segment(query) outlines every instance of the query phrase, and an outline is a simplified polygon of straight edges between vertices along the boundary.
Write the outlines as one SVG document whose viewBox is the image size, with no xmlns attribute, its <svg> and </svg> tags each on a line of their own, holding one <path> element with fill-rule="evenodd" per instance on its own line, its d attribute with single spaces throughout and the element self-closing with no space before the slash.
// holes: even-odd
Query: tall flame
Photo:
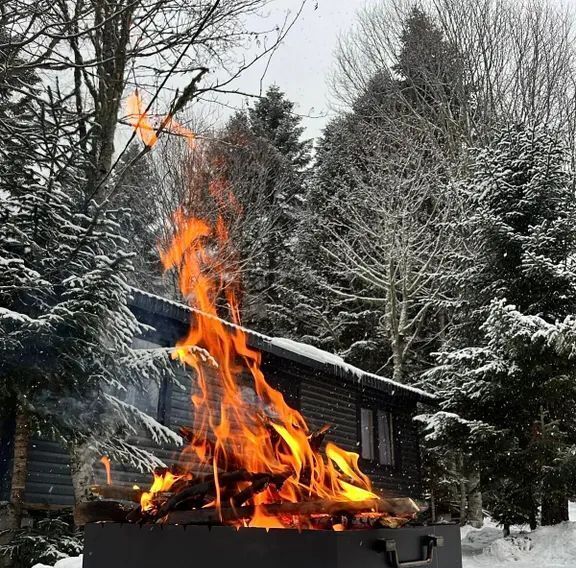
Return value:
<svg viewBox="0 0 576 568">
<path fill-rule="evenodd" d="M 220 217 L 213 227 L 204 220 L 188 218 L 181 211 L 175 217 L 177 229 L 172 242 L 160 255 L 166 269 L 178 268 L 180 288 L 183 294 L 197 310 L 188 334 L 178 342 L 177 357 L 196 371 L 198 390 L 192 397 L 194 408 L 194 438 L 186 452 L 195 454 L 200 463 L 218 473 L 218 469 L 243 468 L 250 472 L 258 472 L 287 477 L 279 491 L 270 488 L 252 498 L 255 505 L 277 502 L 296 502 L 313 498 L 346 501 L 359 501 L 376 498 L 368 478 L 358 467 L 358 454 L 346 451 L 331 443 L 326 444 L 325 456 L 312 448 L 309 429 L 302 415 L 286 403 L 282 394 L 268 384 L 261 369 L 261 354 L 249 346 L 245 332 L 239 325 L 237 289 L 225 281 L 225 276 L 213 271 L 214 264 L 212 240 L 220 241 L 219 245 L 227 244 L 228 234 L 221 230 L 223 221 Z M 197 359 L 187 347 L 192 345 L 206 349 L 218 363 L 217 376 Z M 223 294 L 235 325 L 231 326 L 219 319 L 216 304 Z M 243 387 L 243 369 L 248 369 L 258 403 L 247 400 Z M 278 521 L 265 516 L 257 510 L 249 526 L 278 526 Z"/>
<path fill-rule="evenodd" d="M 195 370 L 196 385 L 192 395 L 194 411 L 193 435 L 181 458 L 182 465 L 214 473 L 216 480 L 222 471 L 242 469 L 254 473 L 265 473 L 285 481 L 277 487 L 272 484 L 249 500 L 255 510 L 249 526 L 273 527 L 283 526 L 279 519 L 268 517 L 260 505 L 283 502 L 298 502 L 315 499 L 345 501 L 359 501 L 378 498 L 372 491 L 371 482 L 358 466 L 358 454 L 346 451 L 331 443 L 327 444 L 323 454 L 312 443 L 311 433 L 303 416 L 287 404 L 282 394 L 267 383 L 261 368 L 261 354 L 249 346 L 246 334 L 240 324 L 240 284 L 221 256 L 222 251 L 235 250 L 224 217 L 237 215 L 241 211 L 225 179 L 213 179 L 208 189 L 215 200 L 218 213 L 215 221 L 196 218 L 180 210 L 174 216 L 175 231 L 171 243 L 161 250 L 161 259 L 166 270 L 177 269 L 181 293 L 195 310 L 188 333 L 178 342 L 174 356 Z M 148 507 L 155 492 L 168 490 L 175 480 L 157 475 L 154 484 L 143 500 L 143 508 Z M 199 347 L 208 352 L 218 365 L 217 369 L 209 368 L 199 360 L 190 346 Z M 134 125 L 146 143 L 147 122 L 138 106 L 139 121 Z M 223 502 L 224 497 L 217 492 L 213 505 L 219 508 L 230 503 Z M 225 310 L 232 324 L 225 323 L 217 306 Z"/>
</svg>

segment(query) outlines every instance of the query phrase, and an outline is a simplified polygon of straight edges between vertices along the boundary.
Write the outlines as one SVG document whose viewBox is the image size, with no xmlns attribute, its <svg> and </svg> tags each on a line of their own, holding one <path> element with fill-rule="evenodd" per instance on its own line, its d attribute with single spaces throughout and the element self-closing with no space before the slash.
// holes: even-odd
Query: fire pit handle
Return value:
<svg viewBox="0 0 576 568">
<path fill-rule="evenodd" d="M 389 562 L 394 568 L 414 568 L 428 566 L 432 565 L 434 556 L 434 550 L 438 547 L 443 546 L 444 540 L 442 536 L 428 535 L 425 542 L 426 550 L 426 557 L 420 560 L 402 562 L 400 561 L 396 541 L 391 539 L 379 539 L 378 543 L 381 550 L 385 551 L 388 556 Z"/>
</svg>

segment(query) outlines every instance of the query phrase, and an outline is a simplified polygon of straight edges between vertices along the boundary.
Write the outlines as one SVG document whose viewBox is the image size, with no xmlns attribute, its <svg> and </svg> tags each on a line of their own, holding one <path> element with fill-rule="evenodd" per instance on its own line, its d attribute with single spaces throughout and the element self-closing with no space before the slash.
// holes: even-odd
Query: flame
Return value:
<svg viewBox="0 0 576 568">
<path fill-rule="evenodd" d="M 275 491 L 268 489 L 254 497 L 255 512 L 248 526 L 281 527 L 281 522 L 264 514 L 258 505 L 275 502 L 294 502 L 315 499 L 358 501 L 377 497 L 372 491 L 370 480 L 358 468 L 358 454 L 346 451 L 333 444 L 327 444 L 325 456 L 311 448 L 309 429 L 302 415 L 286 403 L 282 395 L 267 383 L 260 367 L 260 354 L 248 345 L 245 332 L 239 325 L 239 303 L 236 292 L 239 286 L 213 268 L 218 267 L 215 255 L 218 250 L 230 245 L 228 233 L 224 231 L 222 218 L 212 225 L 204 220 L 186 217 L 181 210 L 175 217 L 176 231 L 173 241 L 160 255 L 166 269 L 178 268 L 180 289 L 196 311 L 189 332 L 177 345 L 176 356 L 196 371 L 198 391 L 191 396 L 194 407 L 194 439 L 184 453 L 195 454 L 199 462 L 217 475 L 219 470 L 243 468 L 248 471 L 286 477 L 284 483 Z M 190 349 L 185 348 L 192 345 L 205 349 L 218 363 L 216 380 Z M 249 370 L 258 405 L 246 400 L 241 384 L 243 369 Z M 219 316 L 217 305 L 224 297 L 233 325 L 226 324 Z M 216 506 L 222 505 L 217 494 Z"/>
<path fill-rule="evenodd" d="M 128 97 L 126 102 L 127 120 L 133 126 L 137 134 L 146 146 L 151 147 L 155 145 L 158 139 L 157 137 L 156 130 L 152 125 L 145 111 L 145 106 L 143 100 L 140 95 L 137 89 Z"/>
<path fill-rule="evenodd" d="M 134 128 L 137 134 L 144 144 L 150 148 L 154 146 L 158 140 L 158 130 L 163 123 L 163 130 L 169 133 L 186 138 L 187 142 L 192 144 L 196 137 L 195 133 L 178 123 L 173 117 L 169 115 L 165 117 L 157 117 L 158 126 L 153 125 L 149 115 L 146 112 L 146 106 L 137 88 L 134 92 L 127 97 L 125 105 L 126 109 L 126 119 L 130 125 Z"/>
<path fill-rule="evenodd" d="M 268 475 L 275 480 L 243 503 L 253 507 L 251 518 L 242 522 L 243 526 L 273 528 L 285 528 L 282 516 L 270 516 L 261 505 L 313 500 L 356 501 L 379 498 L 372 490 L 371 482 L 358 466 L 359 454 L 346 451 L 333 444 L 327 444 L 323 454 L 311 445 L 311 432 L 303 416 L 287 404 L 282 394 L 267 383 L 261 368 L 261 354 L 249 346 L 246 334 L 240 323 L 241 288 L 236 264 L 237 258 L 226 220 L 238 216 L 242 210 L 225 179 L 211 179 L 208 189 L 215 202 L 216 217 L 212 220 L 195 218 L 182 209 L 175 213 L 173 239 L 159 253 L 166 270 L 176 269 L 182 295 L 194 310 L 191 325 L 185 337 L 178 341 L 173 356 L 195 371 L 195 385 L 191 399 L 194 409 L 193 436 L 180 458 L 181 467 L 211 473 L 216 481 L 222 472 L 244 469 L 248 472 Z M 154 494 L 169 490 L 178 478 L 168 471 L 155 475 L 151 490 L 142 495 L 142 510 L 154 508 Z M 146 145 L 154 143 L 141 103 L 137 101 L 134 125 Z M 234 507 L 230 497 L 221 495 L 217 481 L 213 502 L 203 506 Z M 193 346 L 208 353 L 217 364 L 217 369 L 204 365 Z M 238 484 L 238 490 L 248 485 Z M 251 385 L 250 395 L 245 387 Z M 233 323 L 226 323 L 221 315 Z"/>
<path fill-rule="evenodd" d="M 148 492 L 143 492 L 140 499 L 140 504 L 143 511 L 151 510 L 154 506 L 154 498 L 156 494 L 168 491 L 171 489 L 175 482 L 185 477 L 191 479 L 191 475 L 177 475 L 168 470 L 160 473 L 154 471 L 154 480 Z"/>
<path fill-rule="evenodd" d="M 110 459 L 106 456 L 101 456 L 100 461 L 104 466 L 106 472 L 106 476 L 107 484 L 110 485 L 112 484 L 111 475 L 111 464 Z"/>
</svg>

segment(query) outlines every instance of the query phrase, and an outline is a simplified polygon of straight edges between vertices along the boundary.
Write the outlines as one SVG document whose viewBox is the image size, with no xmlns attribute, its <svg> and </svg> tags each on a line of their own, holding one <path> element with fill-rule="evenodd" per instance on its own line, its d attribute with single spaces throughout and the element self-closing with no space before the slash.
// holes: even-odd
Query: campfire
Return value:
<svg viewBox="0 0 576 568">
<path fill-rule="evenodd" d="M 236 277 L 234 248 L 225 220 L 239 213 L 239 206 L 224 179 L 213 179 L 209 188 L 218 212 L 213 221 L 188 216 L 182 209 L 174 217 L 175 231 L 171 243 L 160 251 L 165 270 L 177 270 L 181 294 L 194 310 L 189 332 L 177 343 L 173 356 L 191 370 L 195 387 L 192 394 L 193 424 L 179 431 L 185 443 L 176 466 L 156 470 L 149 491 L 134 489 L 123 493 L 112 486 L 94 489 L 100 495 L 122 497 L 139 502 L 136 507 L 122 509 L 122 520 L 137 523 L 196 525 L 200 524 L 289 529 L 343 530 L 376 527 L 399 527 L 411 520 L 419 508 L 409 499 L 388 499 L 372 487 L 371 480 L 360 470 L 358 454 L 343 449 L 329 441 L 330 426 L 311 431 L 302 414 L 287 404 L 282 394 L 269 385 L 261 369 L 261 354 L 250 347 L 240 321 L 240 283 Z M 141 126 L 149 123 L 141 115 L 136 124 L 144 143 L 150 143 L 150 132 Z"/>
</svg>

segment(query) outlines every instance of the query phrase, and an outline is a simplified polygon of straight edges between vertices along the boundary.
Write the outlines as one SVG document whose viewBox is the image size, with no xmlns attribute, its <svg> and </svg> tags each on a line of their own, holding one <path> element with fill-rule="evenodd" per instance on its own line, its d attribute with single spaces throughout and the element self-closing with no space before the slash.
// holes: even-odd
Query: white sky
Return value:
<svg viewBox="0 0 576 568">
<path fill-rule="evenodd" d="M 330 116 L 328 80 L 333 66 L 333 56 L 339 33 L 344 32 L 352 26 L 356 11 L 366 4 L 366 0 L 308 0 L 303 12 L 283 43 L 275 53 L 263 81 L 263 90 L 275 82 L 297 106 L 295 110 L 303 116 L 302 124 L 306 127 L 305 136 L 309 138 L 318 137 Z M 259 94 L 260 84 L 266 61 L 250 69 L 234 84 L 239 91 Z M 301 5 L 301 0 L 274 0 L 267 9 L 270 22 L 278 23 L 288 11 L 295 13 Z M 242 106 L 243 97 L 233 97 L 229 102 L 235 106 Z M 262 20 L 258 20 L 255 25 L 262 28 Z"/>
</svg>

